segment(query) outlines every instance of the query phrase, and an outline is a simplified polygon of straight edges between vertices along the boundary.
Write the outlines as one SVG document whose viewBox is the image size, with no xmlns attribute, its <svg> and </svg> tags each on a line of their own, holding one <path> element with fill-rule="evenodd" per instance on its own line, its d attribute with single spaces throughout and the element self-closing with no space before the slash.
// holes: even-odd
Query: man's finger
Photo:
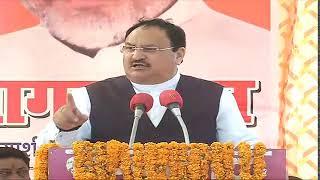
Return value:
<svg viewBox="0 0 320 180">
<path fill-rule="evenodd" d="M 69 105 L 72 109 L 75 108 L 76 108 L 76 107 L 73 96 L 71 95 L 73 94 L 68 93 L 67 96 L 67 105 Z"/>
</svg>

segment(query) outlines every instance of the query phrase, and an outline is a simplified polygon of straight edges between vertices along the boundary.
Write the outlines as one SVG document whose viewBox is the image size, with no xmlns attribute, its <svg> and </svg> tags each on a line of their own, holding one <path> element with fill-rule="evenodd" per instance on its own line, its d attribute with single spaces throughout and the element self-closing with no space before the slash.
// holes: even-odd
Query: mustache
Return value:
<svg viewBox="0 0 320 180">
<path fill-rule="evenodd" d="M 133 67 L 134 66 L 141 65 L 146 67 L 150 67 L 151 65 L 145 61 L 143 60 L 136 60 L 130 63 L 132 64 L 129 64 Z"/>
</svg>

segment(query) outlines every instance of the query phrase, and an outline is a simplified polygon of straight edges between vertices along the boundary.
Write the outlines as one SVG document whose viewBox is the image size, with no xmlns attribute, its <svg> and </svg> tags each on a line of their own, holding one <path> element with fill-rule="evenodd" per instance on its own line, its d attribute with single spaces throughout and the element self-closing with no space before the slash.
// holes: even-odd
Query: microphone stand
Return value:
<svg viewBox="0 0 320 180">
<path fill-rule="evenodd" d="M 168 107 L 171 111 L 177 118 L 180 125 L 183 131 L 185 142 L 188 146 L 190 144 L 189 135 L 187 128 L 182 118 L 180 109 L 178 104 L 177 103 L 173 103 L 168 106 Z"/>
<path fill-rule="evenodd" d="M 131 133 L 129 142 L 129 146 L 130 154 L 133 155 L 133 146 L 135 138 L 138 125 L 139 120 L 144 112 L 145 110 L 144 106 L 142 105 L 137 105 L 135 109 L 135 115 L 133 124 Z"/>
</svg>

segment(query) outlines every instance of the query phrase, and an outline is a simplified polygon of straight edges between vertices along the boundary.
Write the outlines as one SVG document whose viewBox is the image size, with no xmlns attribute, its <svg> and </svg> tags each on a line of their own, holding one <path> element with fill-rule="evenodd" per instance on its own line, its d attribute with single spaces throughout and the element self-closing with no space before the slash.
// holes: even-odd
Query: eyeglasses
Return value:
<svg viewBox="0 0 320 180">
<path fill-rule="evenodd" d="M 122 45 L 120 51 L 123 53 L 132 53 L 136 50 L 140 50 L 145 53 L 155 53 L 159 51 L 163 51 L 173 49 L 174 47 L 161 48 L 155 47 L 139 47 L 126 45 Z"/>
<path fill-rule="evenodd" d="M 19 177 L 24 178 L 25 178 L 25 179 L 29 177 L 29 169 L 25 168 L 19 168 L 18 170 L 6 169 L 0 169 L 0 179 L 5 179 L 12 175 L 16 173 Z"/>
</svg>

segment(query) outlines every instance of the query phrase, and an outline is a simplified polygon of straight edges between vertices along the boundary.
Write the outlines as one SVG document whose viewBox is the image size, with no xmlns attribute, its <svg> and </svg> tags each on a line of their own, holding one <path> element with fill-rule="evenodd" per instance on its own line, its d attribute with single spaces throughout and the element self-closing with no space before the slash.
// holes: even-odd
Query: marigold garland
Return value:
<svg viewBox="0 0 320 180">
<path fill-rule="evenodd" d="M 156 179 L 157 175 L 156 171 L 157 155 L 157 148 L 155 143 L 147 143 L 143 146 L 145 146 L 145 151 L 144 155 L 145 161 L 145 172 L 147 177 L 151 179 Z"/>
<path fill-rule="evenodd" d="M 73 176 L 75 180 L 93 179 L 97 178 L 94 165 L 95 165 L 94 161 L 94 157 L 93 148 L 94 144 L 89 142 L 90 141 L 77 141 L 73 143 L 74 159 L 74 174 Z"/>
<path fill-rule="evenodd" d="M 167 177 L 167 171 L 169 155 L 168 144 L 167 142 L 163 142 L 156 144 L 157 151 L 156 162 L 156 174 L 157 174 L 156 178 L 159 179 L 166 179 Z"/>
<path fill-rule="evenodd" d="M 223 161 L 225 172 L 225 179 L 234 179 L 234 165 L 233 161 L 234 153 L 234 145 L 232 143 L 228 142 L 228 143 L 223 144 Z"/>
<path fill-rule="evenodd" d="M 234 165 L 233 161 L 234 153 L 234 147 L 232 143 L 224 143 L 215 142 L 210 145 L 199 143 L 193 143 L 189 144 L 173 142 L 167 143 L 145 143 L 147 144 L 135 143 L 133 146 L 133 154 L 130 154 L 129 148 L 127 143 L 121 143 L 114 140 L 106 142 L 101 142 L 91 143 L 87 141 L 78 141 L 73 143 L 74 159 L 74 177 L 76 180 L 85 179 L 116 179 L 116 170 L 121 170 L 124 179 L 209 179 L 209 166 L 217 179 L 234 179 Z M 250 174 L 251 149 L 249 144 L 242 142 L 237 147 L 240 159 L 240 175 L 241 179 L 262 179 L 266 177 L 265 169 L 266 165 L 264 158 L 266 148 L 263 143 L 257 143 L 254 148 L 253 153 L 253 175 Z M 48 155 L 48 149 L 57 145 L 53 143 L 41 146 L 36 152 L 35 173 L 35 179 L 48 179 L 47 165 Z"/>
<path fill-rule="evenodd" d="M 201 171 L 200 175 L 201 175 L 200 179 L 209 179 L 210 160 L 210 155 L 209 151 L 210 153 L 209 146 L 206 144 L 200 143 L 199 146 L 201 159 L 200 163 Z"/>
<path fill-rule="evenodd" d="M 238 150 L 239 159 L 240 169 L 240 178 L 246 180 L 250 180 L 252 177 L 250 173 L 251 163 L 251 149 L 249 144 L 245 142 L 242 142 L 237 146 Z"/>
<path fill-rule="evenodd" d="M 49 149 L 55 147 L 60 147 L 55 143 L 48 143 L 50 144 L 45 144 L 41 145 L 39 149 L 37 149 L 35 157 L 34 174 L 34 179 L 37 180 L 47 180 L 48 178 L 48 155 Z"/>
<path fill-rule="evenodd" d="M 211 158 L 211 163 L 210 167 L 214 174 L 214 177 L 217 179 L 224 179 L 225 171 L 223 165 L 223 155 L 224 151 L 223 150 L 223 146 L 222 144 L 218 142 L 215 142 L 210 145 L 211 153 L 210 152 Z"/>
<path fill-rule="evenodd" d="M 93 156 L 94 163 L 94 167 L 97 179 L 102 180 L 109 178 L 109 177 L 106 171 L 107 161 L 107 144 L 103 142 L 95 142 L 93 146 L 93 152 L 94 158 Z"/>
<path fill-rule="evenodd" d="M 187 168 L 187 173 L 189 178 L 194 179 L 207 179 L 209 178 L 208 174 L 209 170 L 208 157 L 208 146 L 207 144 L 199 143 L 191 143 L 189 146 L 189 154 L 187 158 L 188 165 Z"/>
<path fill-rule="evenodd" d="M 168 144 L 168 150 L 170 151 L 169 158 L 168 167 L 169 165 L 169 178 L 170 180 L 181 179 L 187 179 L 187 158 L 188 148 L 186 144 L 182 143 L 178 143 L 173 141 Z"/>
<path fill-rule="evenodd" d="M 264 156 L 266 152 L 266 146 L 262 143 L 260 142 L 256 144 L 254 148 L 253 167 L 253 178 L 257 180 L 264 179 L 266 176 L 265 170 L 266 168 L 266 163 L 264 159 Z"/>
<path fill-rule="evenodd" d="M 133 179 L 131 166 L 132 164 L 130 153 L 129 146 L 127 143 L 121 143 L 120 156 L 120 168 L 122 172 L 123 176 L 124 179 L 129 180 Z"/>
<path fill-rule="evenodd" d="M 107 142 L 107 167 L 106 169 L 108 174 L 111 179 L 115 179 L 116 177 L 116 172 L 120 166 L 120 158 L 121 152 L 120 154 L 121 148 L 121 144 L 120 142 L 115 140 L 112 140 Z"/>
<path fill-rule="evenodd" d="M 132 166 L 133 178 L 137 180 L 139 180 L 143 179 L 144 174 L 144 145 L 140 143 L 134 143 L 133 148 Z"/>
</svg>

